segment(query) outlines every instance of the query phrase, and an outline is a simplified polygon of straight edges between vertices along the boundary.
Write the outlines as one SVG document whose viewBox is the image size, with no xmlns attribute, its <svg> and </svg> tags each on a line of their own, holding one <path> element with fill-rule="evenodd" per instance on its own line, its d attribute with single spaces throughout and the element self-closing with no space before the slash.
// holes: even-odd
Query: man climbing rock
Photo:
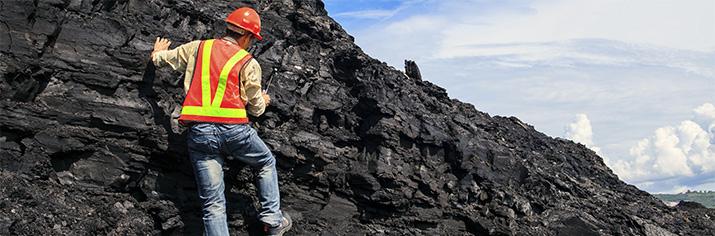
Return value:
<svg viewBox="0 0 715 236">
<path fill-rule="evenodd" d="M 292 227 L 292 221 L 288 214 L 280 210 L 279 188 L 274 156 L 249 124 L 248 114 L 259 117 L 270 102 L 270 96 L 261 90 L 261 69 L 258 63 L 246 50 L 252 44 L 254 39 L 262 40 L 260 18 L 256 11 L 245 6 L 234 11 L 226 18 L 227 28 L 224 38 L 195 41 L 179 46 L 172 50 L 167 50 L 171 42 L 166 39 L 157 38 L 151 57 L 156 66 L 170 65 L 174 70 L 185 70 L 184 86 L 186 95 L 178 122 L 189 127 L 187 143 L 202 206 L 205 235 L 228 235 L 223 173 L 222 167 L 226 156 L 231 155 L 258 170 L 258 187 L 260 204 L 259 219 L 263 224 L 267 235 L 282 235 Z"/>
</svg>

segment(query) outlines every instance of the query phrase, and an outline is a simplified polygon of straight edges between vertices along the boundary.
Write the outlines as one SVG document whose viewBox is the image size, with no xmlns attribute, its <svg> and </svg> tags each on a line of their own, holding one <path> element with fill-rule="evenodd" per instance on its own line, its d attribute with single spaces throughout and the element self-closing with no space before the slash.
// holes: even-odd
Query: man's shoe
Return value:
<svg viewBox="0 0 715 236">
<path fill-rule="evenodd" d="M 268 225 L 265 225 L 264 228 L 266 235 L 271 236 L 281 236 L 286 232 L 290 230 L 292 226 L 292 220 L 289 215 L 285 212 L 282 213 L 283 219 L 280 225 L 276 227 L 272 227 Z"/>
</svg>

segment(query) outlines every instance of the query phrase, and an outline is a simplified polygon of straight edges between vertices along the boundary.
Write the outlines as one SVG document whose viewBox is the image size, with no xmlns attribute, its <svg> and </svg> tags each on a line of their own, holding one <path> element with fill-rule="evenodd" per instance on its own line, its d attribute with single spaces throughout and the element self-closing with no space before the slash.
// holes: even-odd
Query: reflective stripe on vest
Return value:
<svg viewBox="0 0 715 236">
<path fill-rule="evenodd" d="M 211 93 L 211 56 L 214 40 L 207 40 L 203 42 L 203 47 L 200 52 L 202 57 L 201 60 L 200 76 L 201 84 L 201 106 L 188 106 L 186 105 L 182 108 L 181 115 L 188 117 L 206 117 L 206 119 L 190 119 L 193 120 L 199 120 L 212 121 L 218 118 L 248 119 L 245 108 L 229 108 L 221 107 L 225 95 L 228 78 L 234 67 L 243 59 L 250 55 L 247 51 L 243 49 L 238 50 L 233 56 L 231 56 L 222 68 L 219 75 L 218 82 L 215 93 L 212 100 Z M 189 89 L 199 89 L 191 87 Z"/>
</svg>

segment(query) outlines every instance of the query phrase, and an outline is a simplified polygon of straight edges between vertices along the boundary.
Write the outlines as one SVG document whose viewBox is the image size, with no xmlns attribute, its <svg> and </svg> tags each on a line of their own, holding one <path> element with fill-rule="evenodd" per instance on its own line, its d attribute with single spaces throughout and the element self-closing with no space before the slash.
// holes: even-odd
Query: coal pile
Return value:
<svg viewBox="0 0 715 236">
<path fill-rule="evenodd" d="M 4 0 L 0 2 L 0 187 L 0 235 L 198 235 L 202 229 L 195 183 L 186 152 L 184 129 L 173 121 L 183 97 L 181 73 L 154 68 L 148 59 L 155 37 L 166 36 L 177 44 L 214 37 L 224 30 L 223 17 L 238 6 L 254 6 L 263 17 L 265 37 L 253 50 L 263 69 L 265 82 L 271 77 L 273 102 L 264 116 L 252 119 L 261 136 L 277 156 L 283 206 L 296 219 L 292 235 L 713 235 L 715 231 L 714 210 L 696 207 L 668 207 L 647 193 L 620 181 L 594 152 L 570 141 L 548 137 L 514 117 L 493 117 L 448 96 L 445 90 L 421 78 L 416 65 L 409 65 L 410 76 L 364 54 L 342 27 L 329 17 L 320 0 L 286 0 L 276 1 Z M 233 160 L 226 170 L 229 223 L 233 234 L 254 235 L 260 227 L 255 219 L 257 201 L 252 170 Z"/>
</svg>

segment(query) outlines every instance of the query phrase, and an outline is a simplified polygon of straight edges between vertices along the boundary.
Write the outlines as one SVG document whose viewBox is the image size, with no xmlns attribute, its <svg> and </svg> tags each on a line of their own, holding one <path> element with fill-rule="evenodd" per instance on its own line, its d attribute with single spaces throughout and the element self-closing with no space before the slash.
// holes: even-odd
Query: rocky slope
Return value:
<svg viewBox="0 0 715 236">
<path fill-rule="evenodd" d="M 200 212 L 191 168 L 187 161 L 183 131 L 171 118 L 182 98 L 179 73 L 153 67 L 147 60 L 155 36 L 165 36 L 178 43 L 213 37 L 224 30 L 222 18 L 237 6 L 252 5 L 262 14 L 266 39 L 253 50 L 264 70 L 264 81 L 273 76 L 272 94 L 275 101 L 263 117 L 253 119 L 258 131 L 277 155 L 283 205 L 296 219 L 293 233 L 299 235 L 625 235 L 714 235 L 715 223 L 712 209 L 670 208 L 648 194 L 618 180 L 597 155 L 581 145 L 546 136 L 513 117 L 492 117 L 467 104 L 449 98 L 442 88 L 399 71 L 365 55 L 339 25 L 328 17 L 321 1 L 307 0 L 258 1 L 128 0 L 4 0 L 0 2 L 0 187 L 0 235 L 147 235 L 197 235 L 201 232 Z M 234 160 L 226 170 L 229 223 L 234 234 L 256 234 L 256 198 L 252 171 Z"/>
</svg>

